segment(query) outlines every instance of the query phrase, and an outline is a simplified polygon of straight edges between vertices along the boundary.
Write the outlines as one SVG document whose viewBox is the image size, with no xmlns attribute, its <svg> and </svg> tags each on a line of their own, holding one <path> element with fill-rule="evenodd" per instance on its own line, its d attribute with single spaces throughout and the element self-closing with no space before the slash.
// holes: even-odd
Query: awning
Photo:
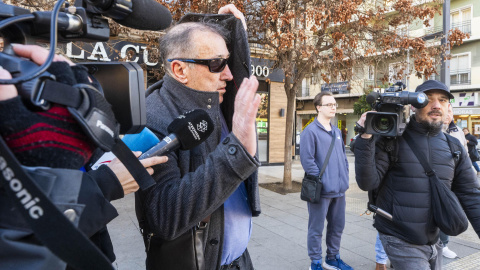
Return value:
<svg viewBox="0 0 480 270">
<path fill-rule="evenodd" d="M 313 115 L 317 115 L 318 113 L 317 114 L 316 110 L 297 110 L 297 115 L 308 115 L 312 114 Z M 354 113 L 354 110 L 352 109 L 337 109 L 336 113 L 339 114 L 345 114 Z"/>
</svg>

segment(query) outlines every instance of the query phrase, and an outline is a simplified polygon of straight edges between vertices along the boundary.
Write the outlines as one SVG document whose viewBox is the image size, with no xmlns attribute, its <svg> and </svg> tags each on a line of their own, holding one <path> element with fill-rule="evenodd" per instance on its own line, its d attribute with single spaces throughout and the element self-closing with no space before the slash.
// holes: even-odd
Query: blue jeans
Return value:
<svg viewBox="0 0 480 270">
<path fill-rule="evenodd" d="M 478 164 L 477 163 L 477 162 L 472 161 L 472 164 L 477 172 L 480 172 L 480 169 Z"/>
<path fill-rule="evenodd" d="M 390 260 L 394 266 L 396 270 L 438 270 L 442 269 L 442 251 L 443 245 L 439 239 L 435 245 L 415 245 L 402 240 L 393 236 L 380 233 L 380 239 Z"/>
<path fill-rule="evenodd" d="M 388 257 L 387 254 L 386 254 L 381 241 L 379 237 L 379 233 L 377 233 L 375 246 L 376 258 L 375 258 L 377 263 L 382 264 L 386 264 L 387 262 Z"/>
<path fill-rule="evenodd" d="M 445 248 L 445 245 L 446 247 L 449 241 L 449 236 L 444 233 L 441 231 L 440 230 L 439 237 L 440 235 L 440 240 Z"/>
</svg>

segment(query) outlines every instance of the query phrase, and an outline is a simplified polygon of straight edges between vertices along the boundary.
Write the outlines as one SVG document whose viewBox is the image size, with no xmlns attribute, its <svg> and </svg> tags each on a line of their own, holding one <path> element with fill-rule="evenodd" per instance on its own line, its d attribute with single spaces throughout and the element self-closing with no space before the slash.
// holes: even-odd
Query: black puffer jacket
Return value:
<svg viewBox="0 0 480 270">
<path fill-rule="evenodd" d="M 383 180 L 384 182 L 379 191 L 376 203 L 378 207 L 383 209 L 392 214 L 396 224 L 378 215 L 375 218 L 374 225 L 379 232 L 397 237 L 408 242 L 419 245 L 432 244 L 438 240 L 438 227 L 434 224 L 431 211 L 431 198 L 429 180 L 423 168 L 403 137 L 397 138 L 396 146 L 398 150 L 396 162 L 391 164 L 385 148 L 386 138 L 378 138 L 376 144 L 374 139 L 368 140 L 358 137 L 355 146 L 355 169 L 357 183 L 362 190 L 368 191 L 378 188 Z M 458 144 L 458 150 L 462 152 L 456 166 L 444 133 L 440 132 L 440 128 L 434 130 L 430 130 L 416 121 L 413 115 L 407 127 L 407 131 L 425 154 L 440 180 L 449 186 L 459 199 L 466 214 L 478 235 L 480 235 L 480 194 L 478 182 L 467 154 L 457 139 L 451 138 L 452 143 Z"/>
</svg>

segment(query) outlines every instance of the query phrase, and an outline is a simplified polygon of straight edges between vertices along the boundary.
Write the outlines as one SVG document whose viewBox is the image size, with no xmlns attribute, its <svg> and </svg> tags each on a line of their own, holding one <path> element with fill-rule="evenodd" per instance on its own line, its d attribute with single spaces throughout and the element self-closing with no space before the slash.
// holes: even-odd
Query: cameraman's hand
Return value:
<svg viewBox="0 0 480 270">
<path fill-rule="evenodd" d="M 237 18 L 241 20 L 245 30 L 247 30 L 247 26 L 246 23 L 245 18 L 242 12 L 241 12 L 236 8 L 234 4 L 229 4 L 225 6 L 224 6 L 219 9 L 218 14 L 232 14 Z"/>
<path fill-rule="evenodd" d="M 365 128 L 365 124 L 366 116 L 368 112 L 364 112 L 366 113 L 363 113 L 359 120 L 357 121 L 358 125 L 359 125 Z M 364 139 L 369 139 L 373 136 L 370 134 L 363 133 L 362 135 L 361 133 L 361 137 Z M 374 111 L 368 111 L 371 112 L 376 112 Z"/>
<path fill-rule="evenodd" d="M 34 62 L 39 65 L 42 65 L 46 60 L 48 56 L 49 52 L 48 50 L 39 46 L 35 45 L 12 44 L 15 54 L 21 57 L 29 58 L 30 59 Z M 56 62 L 62 61 L 67 62 L 70 66 L 74 66 L 75 64 L 67 58 L 61 55 L 55 55 L 53 61 Z"/>
<path fill-rule="evenodd" d="M 43 64 L 47 58 L 49 52 L 45 48 L 35 45 L 12 44 L 13 49 L 16 55 L 22 57 L 31 59 L 34 62 L 39 65 Z M 18 93 L 16 87 L 12 85 L 0 85 L 0 101 L 10 99 L 18 96 Z M 0 79 L 12 79 L 11 75 L 6 69 L 0 68 Z M 55 55 L 53 61 L 62 61 L 67 62 L 71 66 L 76 65 L 66 58 L 60 55 Z"/>
<path fill-rule="evenodd" d="M 13 85 L 0 85 L 0 101 L 2 101 L 10 99 L 15 97 L 19 95 L 18 94 L 16 87 Z M 6 70 L 1 67 L 0 68 L 0 79 L 9 80 L 7 79 L 12 79 L 12 77 L 10 73 Z"/>
<path fill-rule="evenodd" d="M 232 123 L 232 131 L 252 157 L 256 152 L 256 127 L 255 122 L 257 113 L 261 98 L 256 92 L 258 87 L 258 82 L 255 76 L 252 75 L 250 78 L 245 78 L 240 86 L 235 99 L 234 112 Z"/>
<path fill-rule="evenodd" d="M 124 195 L 126 195 L 136 191 L 140 188 L 137 183 L 123 164 L 115 157 L 107 166 L 113 171 L 120 182 L 122 186 L 124 191 Z M 152 175 L 154 171 L 152 166 L 167 162 L 168 158 L 165 156 L 156 156 L 147 158 L 140 161 L 150 175 Z M 138 158 L 141 154 L 141 152 L 133 152 Z"/>
</svg>

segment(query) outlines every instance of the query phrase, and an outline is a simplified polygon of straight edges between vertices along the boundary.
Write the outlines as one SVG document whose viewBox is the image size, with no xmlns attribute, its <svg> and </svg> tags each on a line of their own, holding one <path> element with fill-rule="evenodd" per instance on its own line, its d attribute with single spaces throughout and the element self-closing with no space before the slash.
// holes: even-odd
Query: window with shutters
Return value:
<svg viewBox="0 0 480 270">
<path fill-rule="evenodd" d="M 471 84 L 471 68 L 470 53 L 465 54 L 461 54 L 453 55 L 450 61 L 450 75 L 451 85 L 466 84 Z"/>
<path fill-rule="evenodd" d="M 464 33 L 468 33 L 471 34 L 471 28 L 472 10 L 472 6 L 466 6 L 468 7 L 463 7 L 459 9 L 454 10 L 450 12 L 451 16 L 451 29 L 458 29 Z"/>
</svg>

